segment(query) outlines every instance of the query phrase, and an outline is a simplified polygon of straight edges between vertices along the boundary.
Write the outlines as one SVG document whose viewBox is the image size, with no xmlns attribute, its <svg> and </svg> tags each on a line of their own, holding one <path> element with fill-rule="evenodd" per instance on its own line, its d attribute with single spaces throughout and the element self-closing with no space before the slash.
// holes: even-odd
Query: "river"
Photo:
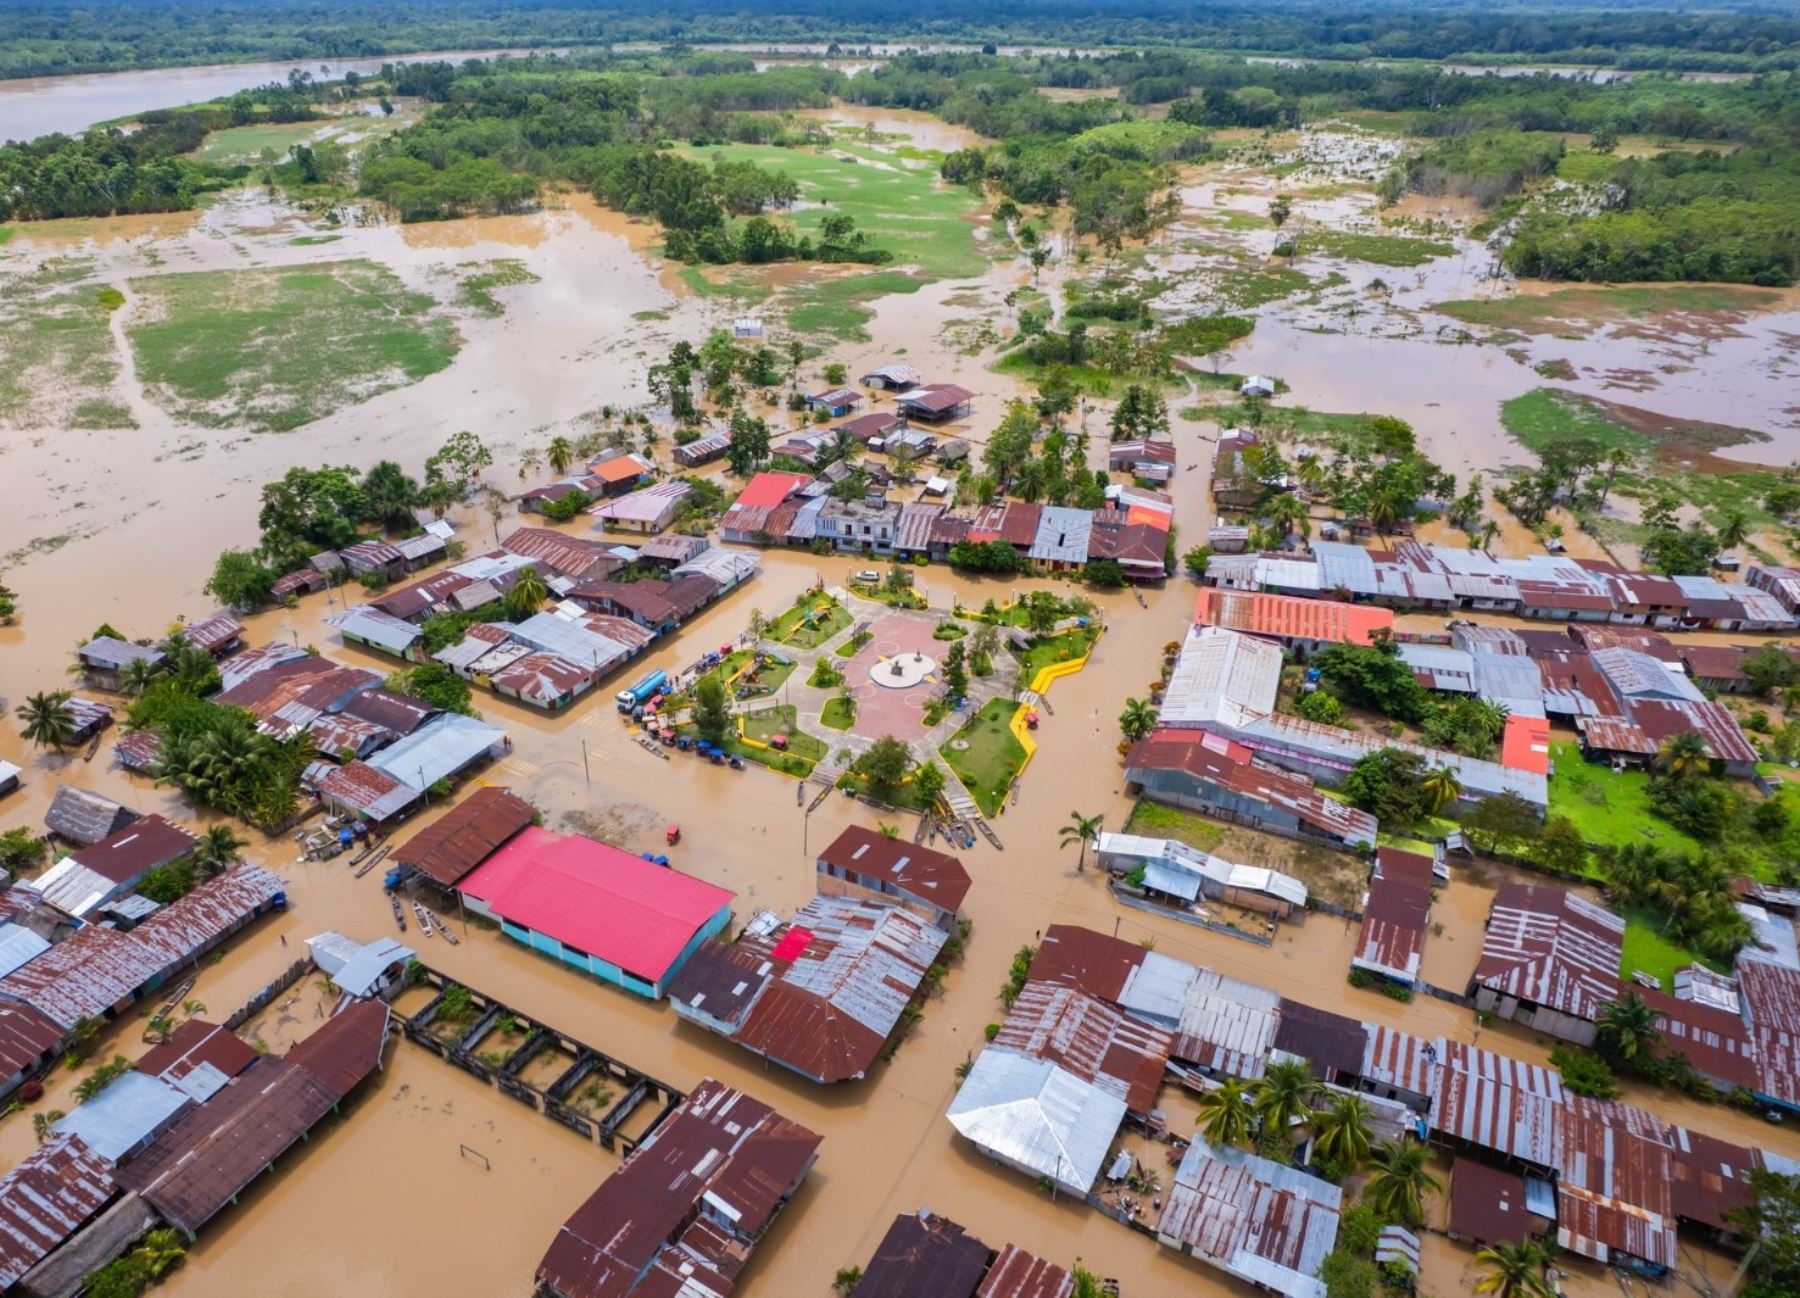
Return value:
<svg viewBox="0 0 1800 1298">
<path fill-rule="evenodd" d="M 306 71 L 322 80 L 341 79 L 346 73 L 373 74 L 385 63 L 481 58 L 533 52 L 517 49 L 454 51 L 317 61 L 241 63 L 0 80 L 0 127 L 8 140 L 28 140 L 45 134 L 79 132 L 96 123 L 124 118 L 137 113 L 204 102 L 275 81 L 285 81 L 292 70 Z"/>
</svg>

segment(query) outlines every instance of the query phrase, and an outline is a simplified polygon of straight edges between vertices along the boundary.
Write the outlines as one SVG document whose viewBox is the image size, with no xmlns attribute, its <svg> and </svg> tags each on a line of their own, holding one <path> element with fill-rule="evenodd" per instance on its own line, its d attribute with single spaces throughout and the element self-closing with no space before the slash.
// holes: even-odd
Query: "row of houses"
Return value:
<svg viewBox="0 0 1800 1298">
<path fill-rule="evenodd" d="M 1430 545 L 1407 539 L 1386 552 L 1332 541 L 1313 542 L 1308 553 L 1213 554 L 1203 580 L 1209 585 L 1309 597 L 1327 596 L 1403 610 L 1501 612 L 1535 620 L 1643 626 L 1659 629 L 1771 632 L 1793 631 L 1799 625 L 1800 576 L 1789 577 L 1787 569 L 1750 567 L 1743 582 L 1723 582 L 1709 576 L 1663 576 L 1626 570 L 1605 561 L 1550 555 L 1496 559 L 1483 551 Z"/>
<path fill-rule="evenodd" d="M 1683 1056 L 1696 1072 L 1721 1090 L 1748 1093 L 1766 1106 L 1800 1112 L 1800 1080 L 1791 1033 L 1799 1025 L 1800 961 L 1791 920 L 1747 899 L 1738 903 L 1756 935 L 1740 954 L 1734 976 L 1720 975 L 1696 966 L 1677 972 L 1672 994 L 1657 987 L 1631 985 L 1628 991 L 1642 998 L 1657 1015 L 1661 1041 L 1653 1048 L 1659 1055 Z M 1478 1009 L 1580 1045 L 1592 1045 L 1604 1006 L 1624 999 L 1627 989 L 1620 977 L 1625 925 L 1616 913 L 1565 889 L 1542 885 L 1507 884 L 1495 895 L 1479 960 L 1466 989 Z"/>
<path fill-rule="evenodd" d="M 1106 1166 L 1116 1128 L 1145 1118 L 1164 1065 L 1187 1084 L 1208 1086 L 1221 1077 L 1256 1080 L 1271 1060 L 1304 1059 L 1327 1089 L 1363 1094 L 1377 1135 L 1419 1133 L 1456 1155 L 1450 1187 L 1452 1234 L 1482 1245 L 1553 1233 L 1565 1251 L 1598 1261 L 1658 1274 L 1672 1264 L 1678 1223 L 1719 1238 L 1733 1233 L 1730 1211 L 1747 1200 L 1749 1172 L 1762 1167 L 1792 1174 L 1800 1165 L 1670 1124 L 1641 1109 L 1568 1095 L 1553 1072 L 1446 1038 L 1424 1038 L 1310 1006 L 1126 941 L 1073 925 L 1046 929 L 1014 1012 L 973 1066 L 950 1109 L 950 1120 L 983 1154 L 1085 1196 Z M 1160 1242 L 1256 1285 L 1300 1298 L 1322 1294 L 1317 1265 L 1335 1244 L 1338 1190 L 1307 1172 L 1194 1141 L 1164 1201 L 1156 1231 Z M 1749 1020 L 1771 1039 L 1793 1031 L 1796 972 L 1764 961 L 1739 976 L 1758 1007 Z"/>
<path fill-rule="evenodd" d="M 110 903 L 87 912 L 93 921 L 71 928 L 32 885 L 15 884 L 3 894 L 6 919 L 0 930 L 9 967 L 0 981 L 0 1095 L 7 1094 L 59 1058 L 87 1022 L 111 1019 L 200 964 L 202 958 L 261 915 L 286 906 L 285 883 L 270 871 L 240 863 L 167 905 Z"/>
<path fill-rule="evenodd" d="M 168 658 L 162 647 L 153 644 L 128 641 L 109 635 L 100 635 L 79 646 L 76 651 L 77 666 L 88 687 L 115 691 L 122 688 L 122 674 L 133 661 L 143 661 L 153 669 L 160 669 Z M 220 614 L 192 622 L 181 620 L 171 638 L 178 637 L 186 644 L 221 659 L 243 648 L 244 625 L 230 614 Z"/>
<path fill-rule="evenodd" d="M 191 1018 L 104 1090 L 51 1124 L 49 1137 L 0 1179 L 0 1289 L 35 1294 L 70 1293 L 161 1221 L 190 1239 L 357 1090 L 379 1066 L 388 1033 L 389 1009 L 377 1000 L 347 1005 L 282 1056 L 262 1055 L 222 1027 Z"/>
<path fill-rule="evenodd" d="M 889 556 L 902 560 L 944 560 L 955 545 L 1001 543 L 1010 546 L 1027 569 L 1045 573 L 1076 571 L 1094 559 L 1116 560 L 1132 580 L 1153 581 L 1167 577 L 1167 543 L 1173 515 L 1172 501 L 1162 493 L 1131 487 L 1110 488 L 1108 508 L 1094 510 L 1016 501 L 985 506 L 965 515 L 933 501 L 897 502 L 875 497 L 845 501 L 826 494 L 807 494 L 813 481 L 802 474 L 767 472 L 753 478 L 719 522 L 721 538 L 739 544 L 808 546 L 821 542 L 840 552 Z"/>
<path fill-rule="evenodd" d="M 429 656 L 461 677 L 500 694 L 548 711 L 560 710 L 754 574 L 760 565 L 753 556 L 710 546 L 704 538 L 660 538 L 637 550 L 608 546 L 539 529 L 521 529 L 503 542 L 520 566 L 547 569 L 546 585 L 559 597 L 551 607 L 516 623 L 503 620 L 470 624 L 459 641 Z M 434 611 L 410 590 L 328 618 L 345 640 L 409 661 L 427 661 L 423 623 Z M 642 576 L 643 566 L 667 573 L 663 576 Z M 484 596 L 478 608 L 494 602 Z"/>
</svg>

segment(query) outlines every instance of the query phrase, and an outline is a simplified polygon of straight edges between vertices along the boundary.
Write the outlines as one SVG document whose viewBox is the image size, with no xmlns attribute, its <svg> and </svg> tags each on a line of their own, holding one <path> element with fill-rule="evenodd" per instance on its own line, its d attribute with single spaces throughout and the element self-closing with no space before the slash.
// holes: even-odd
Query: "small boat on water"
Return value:
<svg viewBox="0 0 1800 1298">
<path fill-rule="evenodd" d="M 401 902 L 397 896 L 390 896 L 390 900 L 394 917 L 401 932 L 405 932 L 407 926 Z"/>
<path fill-rule="evenodd" d="M 448 922 L 440 918 L 436 925 L 436 932 L 453 946 L 458 944 L 460 939 L 455 934 Z"/>
<path fill-rule="evenodd" d="M 434 934 L 434 926 L 428 913 L 416 899 L 413 903 L 413 908 L 421 933 L 428 938 Z"/>
</svg>

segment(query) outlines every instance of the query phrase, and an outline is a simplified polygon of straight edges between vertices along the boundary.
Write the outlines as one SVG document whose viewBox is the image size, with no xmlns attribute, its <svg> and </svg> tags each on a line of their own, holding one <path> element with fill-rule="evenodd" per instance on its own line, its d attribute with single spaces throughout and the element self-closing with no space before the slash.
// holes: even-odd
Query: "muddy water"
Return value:
<svg viewBox="0 0 1800 1298">
<path fill-rule="evenodd" d="M 1043 751 L 996 828 L 1007 848 L 969 851 L 971 947 L 894 1061 L 857 1086 L 822 1091 L 648 1005 L 477 929 L 455 947 L 416 941 L 435 966 L 679 1086 L 712 1074 L 761 1096 L 826 1136 L 819 1169 L 749 1269 L 746 1293 L 824 1294 L 837 1267 L 865 1261 L 894 1214 L 929 1205 L 995 1245 L 1007 1241 L 1123 1279 L 1133 1296 L 1245 1292 L 1083 1208 L 1053 1202 L 957 1142 L 943 1117 L 959 1064 L 980 1047 L 1013 951 L 1056 921 L 1086 924 L 1364 1019 L 1469 1040 L 1479 1031 L 1464 1011 L 1427 999 L 1404 1006 L 1344 983 L 1355 928 L 1322 916 L 1284 927 L 1269 949 L 1115 906 L 1094 872 L 1079 875 L 1055 832 L 1074 810 L 1120 825 L 1129 808 L 1113 747 L 1118 713 L 1191 613 L 1192 587 L 1178 579 L 1140 606 L 1127 594 L 1100 597 L 1110 625 L 1086 671 L 1058 684 L 1037 736 Z M 285 436 L 208 433 L 155 421 L 135 433 L 7 435 L 0 484 L 0 554 L 67 532 L 82 538 L 17 559 L 5 576 L 24 598 L 21 624 L 0 631 L 0 689 L 9 699 L 64 683 L 68 648 L 104 616 L 135 634 L 158 631 L 176 611 L 206 611 L 199 587 L 218 548 L 251 540 L 257 487 L 295 462 L 417 461 L 456 427 L 477 428 L 500 450 L 492 481 L 513 485 L 510 445 L 543 444 L 545 426 L 641 397 L 645 355 L 724 316 L 727 307 L 673 297 L 641 255 L 645 230 L 580 207 L 417 240 L 387 226 L 356 228 L 325 249 L 255 242 L 234 230 L 270 221 L 249 207 L 210 214 L 185 234 L 156 242 L 165 265 L 210 267 L 370 254 L 423 283 L 457 261 L 517 255 L 543 279 L 505 291 L 506 317 L 465 321 L 466 347 L 450 370 Z M 337 1128 L 322 1132 L 212 1227 L 169 1289 L 175 1298 L 244 1292 L 299 1293 L 340 1278 L 371 1294 L 524 1293 L 556 1226 L 614 1165 L 596 1147 L 398 1041 L 384 1073 Z M 868 810 L 832 798 L 808 819 L 783 777 L 658 760 L 632 743 L 602 696 L 554 719 L 485 695 L 477 706 L 513 736 L 513 754 L 482 777 L 520 790 L 558 827 L 581 829 L 638 850 L 659 844 L 665 823 L 682 823 L 678 865 L 738 892 L 737 911 L 795 908 L 812 894 L 812 853 L 848 823 L 876 824 Z M 377 874 L 356 881 L 342 863 L 297 863 L 291 842 L 260 841 L 247 854 L 287 877 L 292 909 L 249 930 L 192 991 L 217 1016 L 240 1004 L 295 957 L 303 938 L 331 927 L 365 938 L 392 931 Z M 962 353 L 947 326 L 1023 278 L 1004 263 L 970 285 L 936 285 L 881 301 L 869 343 L 834 349 L 829 360 L 905 359 L 979 391 L 978 436 L 1016 386 Z M 751 606 L 776 611 L 817 578 L 843 583 L 856 561 L 769 552 L 761 575 L 655 650 L 650 666 L 677 667 L 742 630 Z M 0 756 L 25 765 L 27 786 L 0 806 L 5 825 L 36 822 L 64 779 L 193 822 L 169 792 L 105 765 L 29 753 L 10 726 L 0 728 Z M 250 618 L 252 643 L 288 637 L 346 661 L 386 669 L 390 662 L 341 645 L 326 623 L 331 595 Z M 1190 543 L 1212 520 L 1205 489 L 1208 424 L 1177 420 L 1179 526 Z M 1699 1128 L 1800 1155 L 1800 1138 L 1735 1114 L 1657 1097 L 1639 1097 Z M 1479 917 L 1476 893 L 1447 900 L 1427 956 L 1453 981 Z M 1320 408 L 1392 408 L 1393 392 L 1362 391 L 1359 356 L 1318 375 Z M 82 247 L 116 281 L 143 270 L 147 238 Z M 1014 587 L 931 569 L 925 583 L 976 604 Z M 1483 1043 L 1543 1063 L 1549 1043 L 1508 1026 L 1479 1030 Z M 28 1116 L 0 1125 L 0 1161 L 12 1162 L 31 1146 Z M 139 1053 L 141 1017 L 119 1025 L 100 1052 Z M 1441 1292 L 1455 1292 L 1467 1251 L 1448 1248 Z M 59 1073 L 44 1104 L 65 1108 L 77 1074 Z M 487 541 L 489 521 L 456 515 L 471 545 Z M 667 322 L 633 321 L 641 310 L 670 310 Z M 462 1144 L 487 1156 L 489 1169 L 458 1153 Z"/>
<path fill-rule="evenodd" d="M 320 80 L 338 80 L 350 71 L 363 75 L 379 72 L 383 63 L 488 58 L 503 54 L 524 54 L 525 50 L 480 50 L 398 55 L 385 57 L 197 66 L 110 73 L 0 80 L 0 129 L 7 139 L 27 140 L 49 133 L 76 133 L 91 125 L 147 111 L 203 102 L 276 81 L 285 81 L 291 71 L 303 71 Z"/>
<path fill-rule="evenodd" d="M 906 137 L 915 148 L 950 152 L 959 149 L 983 146 L 992 142 L 988 137 L 925 112 L 843 103 L 828 108 L 797 110 L 796 117 L 820 120 L 839 128 L 871 128 L 878 134 Z"/>
</svg>

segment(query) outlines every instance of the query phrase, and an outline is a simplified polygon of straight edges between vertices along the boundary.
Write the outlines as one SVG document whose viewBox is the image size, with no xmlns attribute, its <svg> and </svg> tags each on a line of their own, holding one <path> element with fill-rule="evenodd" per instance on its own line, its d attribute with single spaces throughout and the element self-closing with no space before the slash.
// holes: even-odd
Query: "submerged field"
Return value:
<svg viewBox="0 0 1800 1298">
<path fill-rule="evenodd" d="M 26 429 L 55 428 L 101 429 L 133 427 L 132 416 L 111 392 L 121 370 L 108 319 L 121 300 L 117 290 L 85 283 L 92 266 L 83 259 L 57 259 L 43 263 L 34 273 L 0 278 L 0 425 Z"/>
<path fill-rule="evenodd" d="M 142 303 L 127 330 L 146 391 L 181 417 L 209 427 L 245 423 L 273 430 L 290 429 L 378 393 L 418 380 L 449 366 L 460 343 L 454 325 L 430 295 L 410 290 L 393 271 L 368 260 L 300 267 L 165 275 L 132 281 Z"/>
</svg>

